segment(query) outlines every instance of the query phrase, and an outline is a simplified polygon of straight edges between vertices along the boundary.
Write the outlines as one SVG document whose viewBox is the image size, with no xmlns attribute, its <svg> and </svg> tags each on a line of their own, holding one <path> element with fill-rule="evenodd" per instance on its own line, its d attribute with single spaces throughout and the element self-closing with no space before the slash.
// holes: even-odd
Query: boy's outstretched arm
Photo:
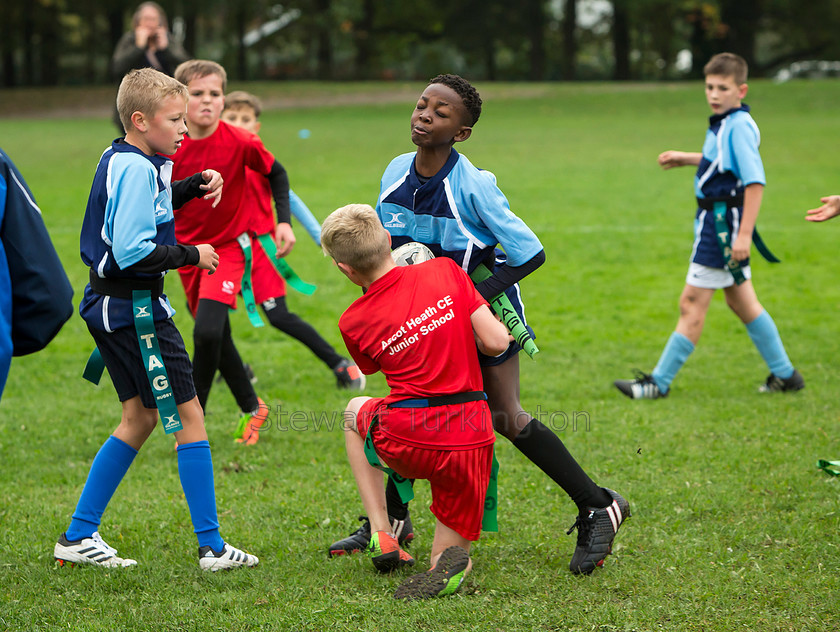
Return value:
<svg viewBox="0 0 840 632">
<path fill-rule="evenodd" d="M 753 234 L 759 212 L 762 199 L 764 186 L 758 183 L 753 183 L 745 186 L 743 209 L 740 226 L 738 230 L 738 235 L 732 246 L 732 255 L 735 260 L 742 261 L 749 257 Z"/>
<path fill-rule="evenodd" d="M 512 338 L 504 324 L 493 314 L 487 305 L 482 305 L 473 312 L 470 317 L 477 346 L 483 355 L 494 356 L 498 355 L 506 350 Z"/>
<path fill-rule="evenodd" d="M 197 246 L 179 244 L 175 245 L 165 245 L 155 244 L 154 250 L 140 261 L 128 267 L 132 272 L 155 273 L 192 265 L 214 272 L 219 263 L 219 256 L 210 244 L 201 244 Z"/>
<path fill-rule="evenodd" d="M 840 195 L 821 197 L 822 206 L 813 209 L 809 209 L 806 213 L 806 220 L 813 222 L 822 222 L 837 216 L 840 212 Z"/>
<path fill-rule="evenodd" d="M 666 170 L 671 168 L 685 166 L 695 166 L 699 165 L 702 158 L 702 153 L 694 152 L 685 152 L 669 150 L 662 153 L 658 156 L 658 162 L 661 167 Z"/>
</svg>

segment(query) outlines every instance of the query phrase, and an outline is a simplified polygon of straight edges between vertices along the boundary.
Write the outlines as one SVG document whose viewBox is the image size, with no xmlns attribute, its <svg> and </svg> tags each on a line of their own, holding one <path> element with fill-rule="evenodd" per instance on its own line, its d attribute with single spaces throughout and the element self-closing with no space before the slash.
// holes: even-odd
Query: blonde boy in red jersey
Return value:
<svg viewBox="0 0 840 632">
<path fill-rule="evenodd" d="M 334 211 L 322 225 L 322 245 L 344 275 L 367 291 L 343 313 L 338 323 L 347 348 L 362 371 L 368 375 L 382 370 L 392 391 L 384 398 L 356 397 L 346 406 L 346 449 L 371 526 L 372 562 L 383 573 L 415 562 L 390 531 L 381 472 L 369 464 L 364 453 L 365 435 L 373 443 L 378 457 L 402 477 L 429 479 L 432 496 L 431 510 L 437 519 L 429 571 L 411 577 L 396 590 L 395 598 L 422 599 L 453 593 L 473 564 L 469 556 L 470 542 L 479 539 L 492 462 L 493 426 L 483 387 L 476 349 L 495 356 L 507 348 L 510 338 L 506 328 L 497 320 L 464 271 L 446 257 L 413 266 L 397 267 L 390 256 L 390 237 L 372 207 L 356 203 Z"/>
</svg>

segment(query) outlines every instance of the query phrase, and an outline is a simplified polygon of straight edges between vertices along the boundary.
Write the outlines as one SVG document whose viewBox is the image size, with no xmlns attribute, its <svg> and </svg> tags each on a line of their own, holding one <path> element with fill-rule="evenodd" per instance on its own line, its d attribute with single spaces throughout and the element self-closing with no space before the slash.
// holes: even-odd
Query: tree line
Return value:
<svg viewBox="0 0 840 632">
<path fill-rule="evenodd" d="M 750 63 L 751 77 L 766 75 L 791 62 L 808 59 L 840 60 L 840 43 L 835 26 L 840 23 L 840 3 L 835 0 L 518 0 L 427 0 L 422 4 L 375 0 L 289 0 L 282 5 L 272 0 L 161 0 L 173 31 L 191 55 L 223 62 L 233 80 L 277 79 L 424 79 L 441 71 L 461 73 L 473 79 L 550 81 L 565 80 L 653 80 L 698 77 L 710 55 L 726 50 L 740 54 Z M 96 84 L 116 81 L 109 69 L 110 56 L 119 37 L 129 29 L 136 0 L 13 0 L 5 2 L 0 28 L 0 82 L 1 86 Z"/>
</svg>

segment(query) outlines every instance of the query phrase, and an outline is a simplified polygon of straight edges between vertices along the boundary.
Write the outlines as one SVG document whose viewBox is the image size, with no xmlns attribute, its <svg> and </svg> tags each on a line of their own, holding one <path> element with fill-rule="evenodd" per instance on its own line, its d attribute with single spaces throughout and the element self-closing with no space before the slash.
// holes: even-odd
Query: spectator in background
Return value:
<svg viewBox="0 0 840 632">
<path fill-rule="evenodd" d="M 160 5 L 152 1 L 146 1 L 138 6 L 132 18 L 132 29 L 121 37 L 112 56 L 111 63 L 111 71 L 115 81 L 120 82 L 126 73 L 134 69 L 151 67 L 173 77 L 176 66 L 191 57 L 173 37 L 169 30 L 168 20 L 165 12 Z M 122 135 L 123 129 L 115 104 L 113 120 Z"/>
</svg>

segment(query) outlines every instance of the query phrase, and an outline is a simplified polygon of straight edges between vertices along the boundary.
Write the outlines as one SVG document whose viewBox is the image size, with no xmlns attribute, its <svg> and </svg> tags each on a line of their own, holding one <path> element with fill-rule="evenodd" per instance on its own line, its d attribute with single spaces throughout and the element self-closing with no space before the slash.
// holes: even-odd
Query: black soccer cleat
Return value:
<svg viewBox="0 0 840 632">
<path fill-rule="evenodd" d="M 591 574 L 596 567 L 602 566 L 607 555 L 611 553 L 613 540 L 621 524 L 631 515 L 628 501 L 614 491 L 604 488 L 614 500 L 607 508 L 589 508 L 579 514 L 575 522 L 566 533 L 571 534 L 574 529 L 578 529 L 577 545 L 570 564 L 570 571 L 575 574 Z"/>
<path fill-rule="evenodd" d="M 804 378 L 795 368 L 793 373 L 789 378 L 785 379 L 780 378 L 772 373 L 768 377 L 765 383 L 759 387 L 759 392 L 765 393 L 776 392 L 797 391 L 803 389 L 805 386 Z"/>
<path fill-rule="evenodd" d="M 614 384 L 623 394 L 632 399 L 655 399 L 667 397 L 669 390 L 663 393 L 659 388 L 652 376 L 644 373 L 640 371 L 636 371 L 636 378 L 632 380 L 616 380 Z"/>
<path fill-rule="evenodd" d="M 334 557 L 362 552 L 369 549 L 371 537 L 371 527 L 367 516 L 359 516 L 362 525 L 347 537 L 333 543 L 329 548 L 328 553 L 330 557 Z M 400 546 L 407 548 L 414 538 L 413 527 L 408 512 L 404 520 L 398 520 L 389 516 L 392 530 L 397 539 Z"/>
</svg>

